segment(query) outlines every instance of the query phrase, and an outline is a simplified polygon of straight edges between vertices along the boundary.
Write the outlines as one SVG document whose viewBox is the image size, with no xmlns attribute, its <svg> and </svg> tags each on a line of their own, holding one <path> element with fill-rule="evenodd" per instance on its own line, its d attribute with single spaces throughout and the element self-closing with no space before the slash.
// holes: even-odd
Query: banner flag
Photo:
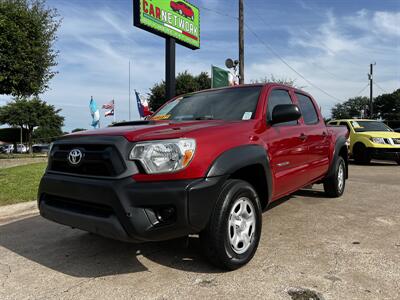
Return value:
<svg viewBox="0 0 400 300">
<path fill-rule="evenodd" d="M 91 126 L 94 128 L 100 128 L 100 114 L 95 101 L 93 98 L 92 96 L 89 104 L 90 112 L 92 117 L 92 121 Z"/>
<path fill-rule="evenodd" d="M 144 116 L 144 110 L 139 94 L 135 89 L 136 100 L 137 102 L 138 111 L 141 118 L 145 117 Z"/>
<path fill-rule="evenodd" d="M 214 88 L 225 87 L 230 86 L 230 72 L 220 68 L 212 65 L 211 68 L 211 74 L 212 78 L 211 87 Z"/>
</svg>

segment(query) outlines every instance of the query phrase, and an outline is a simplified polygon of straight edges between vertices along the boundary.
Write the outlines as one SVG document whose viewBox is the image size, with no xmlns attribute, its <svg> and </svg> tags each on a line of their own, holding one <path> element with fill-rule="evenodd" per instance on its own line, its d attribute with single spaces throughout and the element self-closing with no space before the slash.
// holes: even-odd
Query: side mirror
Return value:
<svg viewBox="0 0 400 300">
<path fill-rule="evenodd" d="M 293 104 L 284 104 L 280 105 L 276 105 L 273 110 L 271 124 L 275 124 L 293 121 L 297 121 L 301 116 L 301 114 L 300 110 L 298 106 Z"/>
</svg>

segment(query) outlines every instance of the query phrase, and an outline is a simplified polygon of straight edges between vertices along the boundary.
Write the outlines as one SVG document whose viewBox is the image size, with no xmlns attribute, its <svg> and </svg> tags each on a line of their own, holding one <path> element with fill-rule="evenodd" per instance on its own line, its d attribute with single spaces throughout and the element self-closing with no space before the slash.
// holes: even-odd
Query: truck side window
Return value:
<svg viewBox="0 0 400 300">
<path fill-rule="evenodd" d="M 306 125 L 310 125 L 317 124 L 319 120 L 318 115 L 318 114 L 312 101 L 309 97 L 302 94 L 296 93 L 303 118 Z"/>
<path fill-rule="evenodd" d="M 276 105 L 287 104 L 293 104 L 293 103 L 290 96 L 288 91 L 286 90 L 274 89 L 276 90 L 272 90 L 269 96 L 268 100 L 267 115 L 267 119 L 268 121 L 272 120 L 272 114 L 273 110 Z M 299 121 L 289 121 L 291 122 L 280 123 L 279 126 L 284 126 L 297 125 Z"/>
</svg>

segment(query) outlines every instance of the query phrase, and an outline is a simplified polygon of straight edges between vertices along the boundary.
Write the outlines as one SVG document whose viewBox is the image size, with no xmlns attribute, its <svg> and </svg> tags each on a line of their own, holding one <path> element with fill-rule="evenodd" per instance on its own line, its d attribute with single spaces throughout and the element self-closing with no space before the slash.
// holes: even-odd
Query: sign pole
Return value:
<svg viewBox="0 0 400 300">
<path fill-rule="evenodd" d="M 166 99 L 169 100 L 176 96 L 176 86 L 175 69 L 176 61 L 175 63 L 176 57 L 176 48 L 175 39 L 171 37 L 166 37 L 166 63 L 165 67 L 166 75 Z"/>
</svg>

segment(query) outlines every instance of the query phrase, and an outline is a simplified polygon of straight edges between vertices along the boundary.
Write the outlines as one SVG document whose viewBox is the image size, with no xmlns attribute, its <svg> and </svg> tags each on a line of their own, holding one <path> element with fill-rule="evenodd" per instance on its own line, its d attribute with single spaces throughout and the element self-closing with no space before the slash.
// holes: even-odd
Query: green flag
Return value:
<svg viewBox="0 0 400 300">
<path fill-rule="evenodd" d="M 229 72 L 223 69 L 219 68 L 215 66 L 211 66 L 212 70 L 211 72 L 212 76 L 212 88 L 216 88 L 229 86 Z"/>
</svg>

